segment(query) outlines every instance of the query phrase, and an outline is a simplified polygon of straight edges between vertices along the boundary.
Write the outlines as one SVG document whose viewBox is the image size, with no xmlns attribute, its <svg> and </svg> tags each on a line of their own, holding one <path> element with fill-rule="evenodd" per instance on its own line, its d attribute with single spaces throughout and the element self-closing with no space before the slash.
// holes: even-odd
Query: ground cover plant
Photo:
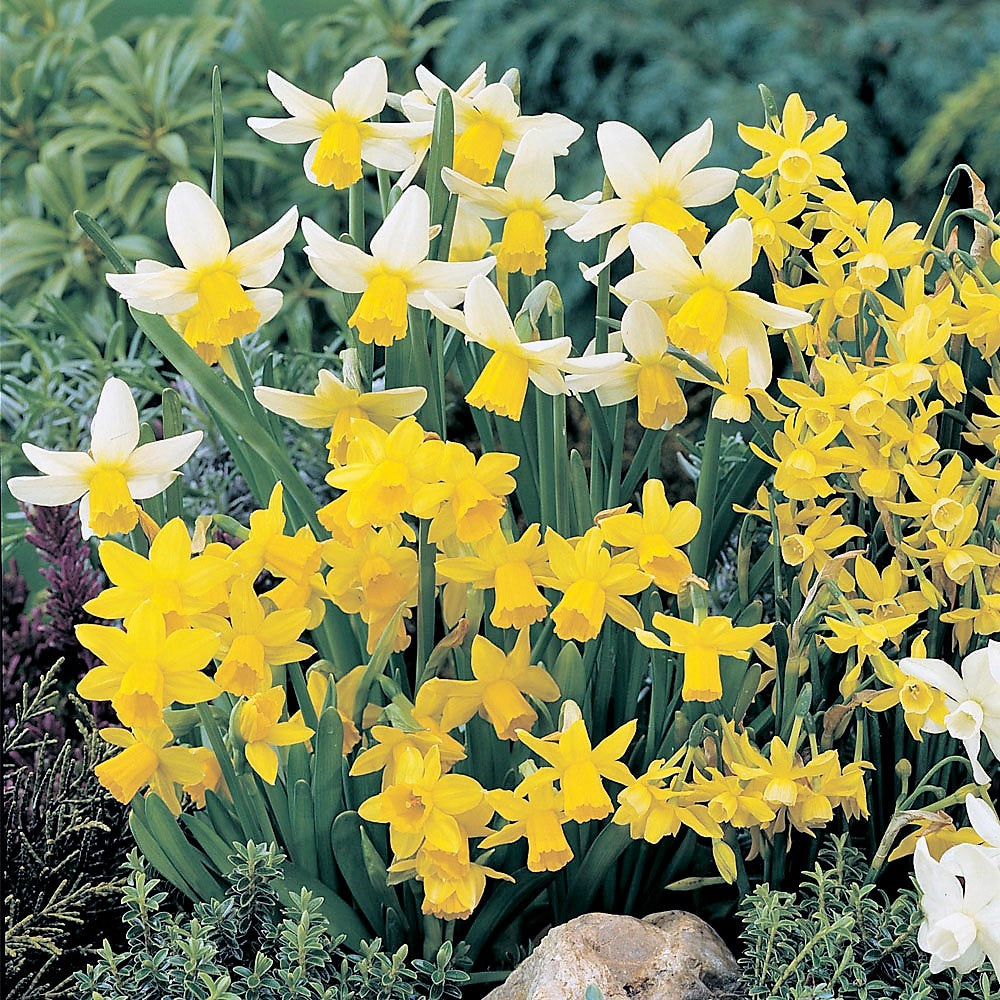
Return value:
<svg viewBox="0 0 1000 1000">
<path fill-rule="evenodd" d="M 598 126 L 603 188 L 575 201 L 556 194 L 558 174 L 584 130 L 559 112 L 523 115 L 515 70 L 492 82 L 485 65 L 451 87 L 421 66 L 415 88 L 394 94 L 385 61 L 370 55 L 344 71 L 327 97 L 269 70 L 270 107 L 262 100 L 235 141 L 286 146 L 341 229 L 281 204 L 246 241 L 231 236 L 226 122 L 220 73 L 212 77 L 212 177 L 207 185 L 178 180 L 162 208 L 172 252 L 132 263 L 100 223 L 84 211 L 76 221 L 109 261 L 108 283 L 150 346 L 186 383 L 246 482 L 250 510 L 191 511 L 179 472 L 203 443 L 183 396 L 166 388 L 153 430 L 120 377 L 103 382 L 81 451 L 22 450 L 41 475 L 11 478 L 12 495 L 39 506 L 75 503 L 110 585 L 87 603 L 75 636 L 97 661 L 78 684 L 80 697 L 110 704 L 120 724 L 100 731 L 118 752 L 95 768 L 99 781 L 131 809 L 129 826 L 149 867 L 208 913 L 232 883 L 235 845 L 272 844 L 285 858 L 272 884 L 298 921 L 319 913 L 348 950 L 374 939 L 432 960 L 444 944 L 463 947 L 477 984 L 500 978 L 544 928 L 591 909 L 643 914 L 684 900 L 711 916 L 798 885 L 824 843 L 871 884 L 918 882 L 921 907 L 884 917 L 932 992 L 940 975 L 988 977 L 1000 956 L 1000 827 L 989 801 L 1000 739 L 1000 566 L 997 474 L 1000 229 L 979 176 L 967 166 L 952 172 L 928 224 L 897 222 L 889 199 L 855 199 L 836 153 L 849 127 L 833 114 L 820 123 L 795 92 L 780 102 L 762 87 L 762 123 L 741 123 L 737 134 L 758 159 L 746 170 L 700 166 L 714 143 L 712 119 L 658 149 L 624 121 Z M 244 340 L 283 311 L 284 293 L 275 286 L 299 227 L 329 314 L 309 334 L 322 356 L 312 371 L 244 350 Z M 659 469 L 667 434 L 686 417 L 691 392 L 711 391 L 703 438 L 692 450 L 695 498 L 671 503 Z M 568 330 L 562 292 L 544 273 L 554 241 L 574 245 L 595 318 L 592 331 Z M 328 458 L 323 484 L 300 473 L 287 434 Z M 568 440 L 567 397 L 578 399 L 590 433 L 577 449 Z M 710 229 L 701 210 L 714 205 L 729 220 Z"/>
</svg>

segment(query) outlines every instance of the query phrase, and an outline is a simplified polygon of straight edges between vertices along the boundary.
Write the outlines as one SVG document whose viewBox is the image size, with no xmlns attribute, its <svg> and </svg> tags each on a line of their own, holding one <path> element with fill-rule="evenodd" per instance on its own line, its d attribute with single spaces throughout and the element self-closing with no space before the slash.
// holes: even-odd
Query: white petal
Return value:
<svg viewBox="0 0 1000 1000">
<path fill-rule="evenodd" d="M 260 314 L 259 328 L 275 317 L 280 310 L 283 299 L 282 291 L 271 288 L 249 289 L 247 295 L 251 302 Z"/>
<path fill-rule="evenodd" d="M 302 218 L 302 229 L 307 241 L 305 252 L 315 273 L 327 284 L 336 289 L 350 293 L 362 293 L 367 286 L 369 274 L 375 266 L 373 259 L 353 245 L 336 240 L 309 218 Z"/>
<path fill-rule="evenodd" d="M 727 360 L 734 352 L 742 348 L 747 350 L 749 373 L 749 386 L 756 388 L 765 389 L 769 386 L 772 376 L 772 362 L 766 332 L 761 322 L 741 310 L 733 308 L 731 303 L 727 313 L 725 330 L 719 344 L 719 353 Z"/>
<path fill-rule="evenodd" d="M 637 200 L 647 195 L 656 183 L 659 170 L 659 162 L 650 144 L 636 129 L 622 122 L 606 122 L 598 125 L 597 136 L 606 173 L 619 197 L 629 201 Z"/>
<path fill-rule="evenodd" d="M 533 128 L 525 134 L 518 147 L 504 181 L 504 188 L 513 195 L 530 200 L 545 200 L 555 189 L 555 166 L 550 143 L 543 132 Z"/>
<path fill-rule="evenodd" d="M 637 395 L 639 366 L 629 362 L 625 362 L 618 373 L 607 377 L 596 387 L 597 397 L 602 406 L 613 406 L 631 400 Z M 567 382 L 573 392 L 588 391 L 590 376 L 571 375 L 567 377 Z"/>
<path fill-rule="evenodd" d="M 579 242 L 586 242 L 605 232 L 626 224 L 629 218 L 629 206 L 621 199 L 615 198 L 597 204 L 587 210 L 584 216 L 566 230 L 566 234 L 572 239 Z"/>
<path fill-rule="evenodd" d="M 201 431 L 194 431 L 161 440 L 149 442 L 136 449 L 132 455 L 125 470 L 131 488 L 132 479 L 147 476 L 161 476 L 173 471 L 188 460 L 201 441 L 203 436 Z M 143 499 L 132 490 L 132 495 L 137 499 Z"/>
<path fill-rule="evenodd" d="M 470 281 L 466 292 L 464 309 L 467 326 L 479 336 L 486 336 L 493 340 L 515 342 L 517 338 L 513 323 L 501 296 L 494 284 L 484 276 L 477 276 Z"/>
<path fill-rule="evenodd" d="M 754 293 L 738 291 L 729 294 L 730 306 L 736 306 L 742 311 L 775 329 L 786 329 L 812 322 L 812 316 L 807 312 L 765 301 Z"/>
<path fill-rule="evenodd" d="M 124 463 L 135 449 L 139 438 L 139 424 L 137 407 L 128 386 L 120 378 L 110 378 L 104 385 L 91 426 L 91 452 L 96 462 L 112 464 Z"/>
<path fill-rule="evenodd" d="M 733 193 L 738 177 L 738 172 L 728 168 L 711 167 L 693 171 L 681 180 L 676 188 L 679 201 L 684 206 L 690 208 L 712 205 L 722 201 Z"/>
<path fill-rule="evenodd" d="M 332 105 L 328 102 L 312 95 L 296 87 L 273 71 L 269 71 L 267 77 L 268 85 L 271 91 L 292 117 L 305 120 L 318 122 L 329 115 L 332 110 Z"/>
<path fill-rule="evenodd" d="M 428 195 L 421 187 L 410 187 L 401 196 L 371 240 L 370 248 L 372 256 L 379 262 L 394 270 L 408 271 L 427 258 L 429 251 L 430 208 Z"/>
<path fill-rule="evenodd" d="M 241 284 L 247 287 L 260 287 L 269 283 L 278 275 L 283 262 L 285 248 L 295 234 L 298 224 L 298 210 L 294 205 L 274 224 L 263 232 L 233 249 L 228 256 L 228 263 L 236 267 L 236 275 Z"/>
<path fill-rule="evenodd" d="M 496 219 L 505 217 L 513 207 L 514 201 L 504 189 L 483 186 L 448 168 L 442 168 L 442 178 L 449 191 L 460 196 L 463 200 L 461 204 L 467 207 L 475 205 L 475 213 L 479 218 Z"/>
<path fill-rule="evenodd" d="M 144 500 L 164 492 L 181 473 L 173 471 L 161 473 L 153 473 L 134 476 L 129 478 L 128 483 L 130 493 L 135 500 Z"/>
<path fill-rule="evenodd" d="M 163 267 L 156 271 L 145 271 L 133 274 L 124 274 L 107 273 L 106 278 L 109 285 L 114 289 L 128 302 L 140 299 L 147 301 L 156 301 L 182 294 L 191 293 L 193 278 L 192 273 L 182 268 Z"/>
<path fill-rule="evenodd" d="M 36 476 L 14 477 L 7 481 L 7 485 L 12 495 L 21 502 L 43 506 L 60 506 L 74 502 L 82 496 L 88 488 L 87 482 L 75 475 L 46 475 Z"/>
<path fill-rule="evenodd" d="M 502 83 L 495 83 L 487 86 L 474 97 L 471 107 L 474 111 L 484 113 L 489 117 L 511 125 L 519 117 L 519 108 L 510 87 Z M 460 112 L 460 104 L 456 103 L 456 113 Z M 463 127 L 467 127 L 467 123 L 463 123 Z"/>
<path fill-rule="evenodd" d="M 665 293 L 686 293 L 701 276 L 701 271 L 678 235 L 654 223 L 638 223 L 629 230 L 629 243 L 638 266 L 655 271 L 663 280 Z"/>
<path fill-rule="evenodd" d="M 485 275 L 492 271 L 496 263 L 495 257 L 487 257 L 480 261 L 464 262 L 455 262 L 426 260 L 414 269 L 410 297 L 411 304 L 419 304 L 423 292 L 433 292 L 447 304 L 447 293 L 451 290 L 464 290 L 475 277 Z"/>
<path fill-rule="evenodd" d="M 230 250 L 230 238 L 223 218 L 209 195 L 194 183 L 180 182 L 175 184 L 168 195 L 166 207 L 166 226 L 169 239 L 186 269 L 195 270 L 220 264 L 224 261 Z"/>
<path fill-rule="evenodd" d="M 904 674 L 920 679 L 959 702 L 966 700 L 968 693 L 965 685 L 959 674 L 944 661 L 939 659 L 906 657 L 899 662 L 899 668 Z"/>
<path fill-rule="evenodd" d="M 703 272 L 714 279 L 726 289 L 735 289 L 749 280 L 752 268 L 753 234 L 750 222 L 746 219 L 737 219 L 727 224 L 710 239 L 698 257 Z"/>
<path fill-rule="evenodd" d="M 29 443 L 25 443 L 21 446 L 23 452 L 30 462 L 41 472 L 47 475 L 56 475 L 83 476 L 94 468 L 94 462 L 89 454 L 81 452 L 60 452 L 46 450 Z"/>
<path fill-rule="evenodd" d="M 282 144 L 294 144 L 313 140 L 321 136 L 321 130 L 314 122 L 297 118 L 286 119 L 255 117 L 247 118 L 247 125 L 256 133 L 267 140 Z"/>
<path fill-rule="evenodd" d="M 529 368 L 528 376 L 531 382 L 541 391 L 551 396 L 569 395 L 569 390 L 564 377 L 558 369 L 547 365 Z"/>
<path fill-rule="evenodd" d="M 678 139 L 664 154 L 659 163 L 659 179 L 664 185 L 677 188 L 682 179 L 710 152 L 713 136 L 713 124 L 711 119 L 707 119 L 698 129 Z"/>
<path fill-rule="evenodd" d="M 622 317 L 621 332 L 624 345 L 636 361 L 655 361 L 660 359 L 668 348 L 668 342 L 662 322 L 652 307 L 644 301 L 634 301 L 627 307 Z"/>
<path fill-rule="evenodd" d="M 461 310 L 452 307 L 441 301 L 439 297 L 429 292 L 424 295 L 427 309 L 438 319 L 447 325 L 452 327 L 467 335 L 469 334 L 469 330 L 465 315 Z"/>
<path fill-rule="evenodd" d="M 985 843 L 995 848 L 1000 848 L 1000 821 L 988 804 L 981 799 L 971 795 L 967 795 L 965 801 L 966 808 L 972 827 Z"/>
<path fill-rule="evenodd" d="M 372 56 L 365 59 L 346 71 L 341 81 L 334 90 L 332 96 L 333 107 L 359 121 L 363 121 L 379 113 L 385 108 L 388 86 L 386 66 L 382 59 L 376 56 Z"/>
<path fill-rule="evenodd" d="M 668 297 L 672 294 L 672 289 L 665 280 L 662 272 L 658 270 L 639 270 L 621 280 L 612 289 L 615 295 L 623 301 L 630 303 L 634 301 L 655 302 Z"/>
<path fill-rule="evenodd" d="M 555 156 L 566 155 L 571 145 L 578 140 L 583 133 L 583 127 L 563 115 L 555 113 L 547 113 L 539 115 L 522 116 L 512 123 L 511 137 L 505 140 L 503 147 L 507 152 L 514 153 L 528 131 L 537 130 L 543 133 L 550 152 Z"/>
</svg>

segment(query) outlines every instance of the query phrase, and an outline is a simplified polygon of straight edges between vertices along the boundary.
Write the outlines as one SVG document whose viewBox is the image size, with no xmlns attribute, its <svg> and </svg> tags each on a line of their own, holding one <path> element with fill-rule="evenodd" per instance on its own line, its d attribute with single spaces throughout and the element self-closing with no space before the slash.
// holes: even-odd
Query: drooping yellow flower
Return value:
<svg viewBox="0 0 1000 1000">
<path fill-rule="evenodd" d="M 443 774 L 439 750 L 433 746 L 424 757 L 415 747 L 404 747 L 399 757 L 391 783 L 380 793 L 361 804 L 358 811 L 363 820 L 389 824 L 390 845 L 395 854 L 402 858 L 411 857 L 425 841 L 429 846 L 450 854 L 457 854 L 465 841 L 456 816 L 474 809 L 483 801 L 484 791 L 475 779 L 465 775 Z"/>
<path fill-rule="evenodd" d="M 499 530 L 476 543 L 474 556 L 439 557 L 436 562 L 437 573 L 446 580 L 470 584 L 477 590 L 494 589 L 494 606 L 489 619 L 495 627 L 523 629 L 545 618 L 549 602 L 539 590 L 539 582 L 547 575 L 548 561 L 546 549 L 540 542 L 540 530 L 537 524 L 528 525 L 518 542 L 509 542 Z"/>
<path fill-rule="evenodd" d="M 327 369 L 319 370 L 317 387 L 313 394 L 301 394 L 271 387 L 256 387 L 253 394 L 266 409 L 294 420 L 304 427 L 331 428 L 328 449 L 331 464 L 343 464 L 346 459 L 347 447 L 352 437 L 353 420 L 366 420 L 387 431 L 391 430 L 400 419 L 415 414 L 426 401 L 427 391 L 422 387 L 388 389 L 376 392 L 364 392 L 350 382 L 354 366 L 345 358 L 343 382 Z"/>
<path fill-rule="evenodd" d="M 154 729 L 162 723 L 162 710 L 174 703 L 196 704 L 210 700 L 219 694 L 219 686 L 202 672 L 218 649 L 219 637 L 216 632 L 203 628 L 182 628 L 167 634 L 163 616 L 148 600 L 134 611 L 124 629 L 88 624 L 76 625 L 75 632 L 80 644 L 92 652 L 102 662 L 83 677 L 77 689 L 81 697 L 90 700 L 109 700 L 122 722 L 131 728 Z"/>
<path fill-rule="evenodd" d="M 428 196 L 422 188 L 407 188 L 370 241 L 370 254 L 350 243 L 333 238 L 308 217 L 303 219 L 302 228 L 307 240 L 305 250 L 313 269 L 322 281 L 339 291 L 362 296 L 348 321 L 357 331 L 361 342 L 387 346 L 406 336 L 408 328 L 407 308 L 428 309 L 428 294 L 450 306 L 459 304 L 472 277 L 489 273 L 496 263 L 493 257 L 471 262 L 430 261 L 430 205 Z"/>
<path fill-rule="evenodd" d="M 414 749 L 422 760 L 433 749 L 437 749 L 443 772 L 447 772 L 454 763 L 466 757 L 463 745 L 447 734 L 439 725 L 429 718 L 423 717 L 417 721 L 423 728 L 412 731 L 386 726 L 373 725 L 370 734 L 375 744 L 363 751 L 356 759 L 350 770 L 351 775 L 364 775 L 383 770 L 383 789 L 396 781 L 396 772 L 404 759 L 406 749 Z"/>
<path fill-rule="evenodd" d="M 964 310 L 955 323 L 955 333 L 961 332 L 986 360 L 995 356 L 1000 348 L 1000 285 L 1000 281 L 983 288 L 975 276 L 968 274 L 961 279 L 959 294 Z M 997 254 L 1000 241 L 995 239 L 992 246 L 993 252 Z"/>
<path fill-rule="evenodd" d="M 488 452 L 478 459 L 462 443 L 431 440 L 425 444 L 420 454 L 424 477 L 431 480 L 416 490 L 411 511 L 419 518 L 432 518 L 428 534 L 429 541 L 439 543 L 453 535 L 462 543 L 473 544 L 482 540 L 496 530 L 507 506 L 505 498 L 514 490 L 516 483 L 510 473 L 519 465 L 520 457 L 502 452 Z"/>
<path fill-rule="evenodd" d="M 783 526 L 779 517 L 779 542 L 783 562 L 787 565 L 800 568 L 798 579 L 800 590 L 803 596 L 807 594 L 816 573 L 821 573 L 833 558 L 832 551 L 852 539 L 864 536 L 864 531 L 859 526 L 847 524 L 843 516 L 838 512 L 846 501 L 841 497 L 823 506 L 810 503 L 797 513 L 791 525 Z M 841 571 L 838 582 L 842 589 L 849 589 L 852 581 L 845 571 Z"/>
<path fill-rule="evenodd" d="M 974 505 L 965 506 L 961 519 L 952 530 L 943 532 L 934 527 L 926 532 L 927 547 L 920 546 L 919 536 L 910 536 L 901 546 L 904 552 L 934 566 L 940 566 L 947 578 L 957 584 L 964 584 L 976 567 L 992 567 L 1000 565 L 1000 555 L 971 541 L 980 516 L 980 510 Z"/>
<path fill-rule="evenodd" d="M 483 636 L 475 636 L 472 643 L 471 664 L 474 680 L 430 679 L 423 684 L 417 693 L 415 712 L 440 717 L 442 728 L 449 731 L 469 721 L 477 712 L 493 725 L 499 740 L 514 740 L 517 730 L 530 730 L 537 718 L 537 713 L 527 700 L 526 695 L 544 702 L 554 701 L 560 697 L 559 687 L 544 668 L 529 663 L 531 649 L 529 631 L 525 629 L 519 633 L 512 652 L 507 654 Z"/>
<path fill-rule="evenodd" d="M 751 828 L 767 824 L 775 818 L 776 813 L 757 792 L 749 790 L 737 776 L 724 774 L 716 768 L 709 767 L 705 774 L 695 771 L 695 784 L 708 796 L 706 803 L 709 815 L 717 823 L 727 823 L 736 828 Z"/>
<path fill-rule="evenodd" d="M 201 775 L 198 780 L 183 782 L 182 787 L 183 791 L 188 795 L 196 808 L 201 809 L 205 808 L 206 802 L 206 793 L 210 791 L 217 794 L 221 792 L 228 792 L 222 773 L 221 767 L 212 749 L 203 746 L 191 748 L 190 752 L 200 767 Z"/>
<path fill-rule="evenodd" d="M 732 217 L 739 217 L 739 212 L 749 219 L 753 230 L 754 264 L 762 249 L 775 270 L 780 269 L 791 248 L 804 249 L 812 247 L 812 241 L 790 222 L 802 214 L 806 204 L 806 197 L 802 194 L 788 196 L 769 207 L 745 190 L 736 187 L 734 194 L 740 211 Z"/>
<path fill-rule="evenodd" d="M 335 705 L 343 727 L 342 755 L 347 756 L 360 741 L 361 735 L 354 721 L 355 707 L 359 685 L 367 669 L 367 663 L 354 668 L 334 683 Z M 316 714 L 320 716 L 324 710 L 331 679 L 330 675 L 318 669 L 312 668 L 309 672 L 307 680 L 307 689 Z"/>
<path fill-rule="evenodd" d="M 228 622 L 222 618 L 216 619 L 221 641 L 219 652 L 222 658 L 215 676 L 216 683 L 224 690 L 238 696 L 250 697 L 270 689 L 274 683 L 272 667 L 305 660 L 315 652 L 311 645 L 298 641 L 310 618 L 309 609 L 277 610 L 266 612 L 247 579 L 239 578 L 233 582 L 228 599 Z"/>
<path fill-rule="evenodd" d="M 231 250 L 229 231 L 217 207 L 207 193 L 191 182 L 179 182 L 169 191 L 166 207 L 167 234 L 183 266 L 174 268 L 151 260 L 139 260 L 134 274 L 107 274 L 107 281 L 133 308 L 165 316 L 207 363 L 218 363 L 223 349 L 276 316 L 282 301 L 282 292 L 266 287 L 279 274 L 284 258 L 284 249 L 295 233 L 299 215 L 294 207 L 266 231 Z"/>
<path fill-rule="evenodd" d="M 924 251 L 923 243 L 916 238 L 920 230 L 919 224 L 914 222 L 903 223 L 890 233 L 893 217 L 893 206 L 888 200 L 882 199 L 871 210 L 863 235 L 854 227 L 844 226 L 844 232 L 850 236 L 855 248 L 841 258 L 844 263 L 854 263 L 854 269 L 862 286 L 871 289 L 878 288 L 888 280 L 890 270 L 904 268 L 918 263 Z"/>
<path fill-rule="evenodd" d="M 329 102 L 302 91 L 271 70 L 267 76 L 269 89 L 292 117 L 285 119 L 250 117 L 246 124 L 264 139 L 283 144 L 310 143 L 304 158 L 305 175 L 315 184 L 342 190 L 362 179 L 362 161 L 386 170 L 404 171 L 415 161 L 412 143 L 430 130 L 419 124 L 370 122 L 384 110 L 388 93 L 387 70 L 382 58 L 372 56 L 347 69 L 334 91 Z"/>
<path fill-rule="evenodd" d="M 564 731 L 539 739 L 522 730 L 517 731 L 518 739 L 552 766 L 536 773 L 558 779 L 563 797 L 563 808 L 568 818 L 579 823 L 608 816 L 614 809 L 603 783 L 602 777 L 623 785 L 631 784 L 634 779 L 621 759 L 635 735 L 637 723 L 631 719 L 593 748 L 584 720 L 578 717 Z"/>
<path fill-rule="evenodd" d="M 44 475 L 13 477 L 6 483 L 13 496 L 22 502 L 42 506 L 61 506 L 80 500 L 79 514 L 84 539 L 131 531 L 137 525 L 139 513 L 135 501 L 150 498 L 163 492 L 179 474 L 175 469 L 189 458 L 202 439 L 201 430 L 138 446 L 140 432 L 137 408 L 128 386 L 121 379 L 109 378 L 103 387 L 91 425 L 91 446 L 88 452 L 58 452 L 45 450 L 27 442 L 21 446 L 25 456 Z"/>
<path fill-rule="evenodd" d="M 821 179 L 842 180 L 843 169 L 839 162 L 825 152 L 846 135 L 847 125 L 832 115 L 827 117 L 822 126 L 807 134 L 816 116 L 811 112 L 807 112 L 798 93 L 792 93 L 787 98 L 783 109 L 779 132 L 773 127 L 754 127 L 738 124 L 738 132 L 743 141 L 752 147 L 762 151 L 762 157 L 744 173 L 751 177 L 764 177 L 777 172 L 781 195 L 793 194 L 816 187 Z"/>
<path fill-rule="evenodd" d="M 642 513 L 624 513 L 601 517 L 598 524 L 602 536 L 609 545 L 633 550 L 640 569 L 649 575 L 656 586 L 673 594 L 678 594 L 682 583 L 692 572 L 689 560 L 680 547 L 687 545 L 697 533 L 701 520 L 701 514 L 697 507 L 688 501 L 681 501 L 672 507 L 666 500 L 664 486 L 661 480 L 651 479 L 644 484 L 642 496 Z"/>
<path fill-rule="evenodd" d="M 563 808 L 563 793 L 556 791 L 552 780 L 538 780 L 537 773 L 522 780 L 514 791 L 502 789 L 487 792 L 487 799 L 500 815 L 510 821 L 501 829 L 488 835 L 479 845 L 480 849 L 487 849 L 516 842 L 523 838 L 527 840 L 528 850 L 527 867 L 534 872 L 562 870 L 575 856 L 566 839 L 562 827 L 569 819 Z"/>
<path fill-rule="evenodd" d="M 773 628 L 772 624 L 736 627 L 728 617 L 709 616 L 696 623 L 657 613 L 651 619 L 655 627 L 668 634 L 670 642 L 666 644 L 653 633 L 642 629 L 637 631 L 638 640 L 649 648 L 670 650 L 684 655 L 684 679 L 682 691 L 682 700 L 710 702 L 722 697 L 720 655 L 747 661 L 753 648 L 765 638 Z"/>
<path fill-rule="evenodd" d="M 813 262 L 820 280 L 814 282 L 806 281 L 795 287 L 777 282 L 774 287 L 776 301 L 783 305 L 802 308 L 818 306 L 814 327 L 810 326 L 797 329 L 815 330 L 815 337 L 799 343 L 808 354 L 826 353 L 826 342 L 831 336 L 840 340 L 853 339 L 856 319 L 860 308 L 862 288 L 854 268 L 846 268 L 838 258 L 825 260 L 820 257 Z"/>
<path fill-rule="evenodd" d="M 545 541 L 551 574 L 543 583 L 562 592 L 563 597 L 552 613 L 556 636 L 564 640 L 573 639 L 583 642 L 596 638 L 606 618 L 610 617 L 628 630 L 641 629 L 642 621 L 637 609 L 622 596 L 639 593 L 650 584 L 650 576 L 639 569 L 628 554 L 613 557 L 602 543 L 602 529 L 595 527 L 588 530 L 582 538 L 572 543 L 550 528 L 546 533 Z"/>
<path fill-rule="evenodd" d="M 247 761 L 260 777 L 269 784 L 274 784 L 277 776 L 279 760 L 276 748 L 289 746 L 305 742 L 315 735 L 314 730 L 306 726 L 299 711 L 286 721 L 279 721 L 285 705 L 285 688 L 278 686 L 254 695 L 237 706 L 236 726 L 240 737 L 244 742 L 244 750 Z"/>
<path fill-rule="evenodd" d="M 928 469 L 911 466 L 904 467 L 903 476 L 914 500 L 888 504 L 889 509 L 895 513 L 904 514 L 920 523 L 927 522 L 939 531 L 952 531 L 959 525 L 965 512 L 964 495 L 967 489 L 962 483 L 964 467 L 961 457 L 956 454 L 943 468 L 936 463 Z"/>
<path fill-rule="evenodd" d="M 811 793 L 810 779 L 819 774 L 827 767 L 829 758 L 824 754 L 804 765 L 798 755 L 779 737 L 775 736 L 770 743 L 768 759 L 754 749 L 750 762 L 742 763 L 734 760 L 729 765 L 735 774 L 744 781 L 761 782 L 760 794 L 764 801 L 775 807 L 793 807 L 801 797 Z M 835 755 L 836 751 L 827 751 Z"/>
<path fill-rule="evenodd" d="M 611 820 L 617 825 L 629 825 L 631 837 L 653 844 L 659 843 L 664 837 L 676 835 L 682 826 L 686 826 L 702 836 L 716 840 L 722 838 L 722 829 L 711 816 L 704 802 L 707 793 L 696 786 L 667 784 L 667 780 L 680 770 L 662 758 L 652 761 L 645 773 L 631 783 L 618 794 L 619 806 Z"/>
<path fill-rule="evenodd" d="M 180 809 L 176 785 L 196 785 L 204 776 L 202 764 L 193 748 L 173 746 L 173 734 L 167 726 L 160 723 L 150 728 L 138 728 L 133 732 L 115 727 L 101 729 L 98 734 L 108 743 L 123 748 L 122 752 L 96 766 L 95 773 L 100 783 L 120 802 L 128 804 L 145 785 L 161 798 L 175 816 L 179 815 Z"/>
</svg>

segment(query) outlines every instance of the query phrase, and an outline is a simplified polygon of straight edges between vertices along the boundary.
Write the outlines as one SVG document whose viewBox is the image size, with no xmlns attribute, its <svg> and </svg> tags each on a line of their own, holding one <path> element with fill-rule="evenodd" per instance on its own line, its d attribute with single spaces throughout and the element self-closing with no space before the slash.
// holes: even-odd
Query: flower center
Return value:
<svg viewBox="0 0 1000 1000">
<path fill-rule="evenodd" d="M 655 194 L 639 206 L 637 222 L 650 222 L 677 234 L 681 239 L 690 253 L 697 254 L 704 248 L 708 233 L 707 227 L 690 213 L 675 199 L 663 194 Z"/>
<path fill-rule="evenodd" d="M 722 291 L 709 287 L 699 289 L 690 296 L 670 321 L 668 327 L 668 336 L 679 347 L 697 355 L 717 348 L 725 330 L 727 315 L 727 297 Z"/>
<path fill-rule="evenodd" d="M 407 288 L 403 279 L 397 275 L 386 273 L 374 275 L 348 322 L 358 330 L 360 340 L 365 343 L 373 343 L 386 347 L 407 334 Z"/>
<path fill-rule="evenodd" d="M 501 242 L 497 252 L 498 266 L 509 273 L 520 272 L 530 276 L 546 266 L 546 235 L 543 222 L 538 213 L 530 209 L 517 209 L 508 216 L 504 224 Z"/>
<path fill-rule="evenodd" d="M 361 133 L 356 121 L 348 117 L 336 116 L 326 128 L 320 138 L 312 164 L 312 170 L 318 184 L 322 186 L 333 186 L 338 190 L 349 187 L 362 178 L 361 149 Z"/>
<path fill-rule="evenodd" d="M 668 425 L 681 423 L 687 412 L 686 400 L 674 374 L 667 365 L 660 363 L 641 365 L 638 377 L 638 413 L 639 423 L 644 427 L 652 429 L 661 429 Z"/>
<path fill-rule="evenodd" d="M 887 260 L 882 254 L 868 253 L 861 257 L 856 266 L 856 273 L 861 284 L 866 288 L 873 289 L 879 287 L 887 281 L 889 276 L 889 269 Z"/>
<path fill-rule="evenodd" d="M 138 524 L 138 509 L 131 496 L 124 473 L 120 468 L 97 465 L 89 481 L 90 504 L 89 526 L 95 534 L 102 537 L 114 533 L 128 533 Z"/>
<path fill-rule="evenodd" d="M 205 273 L 198 282 L 196 304 L 179 317 L 185 340 L 207 361 L 218 360 L 219 348 L 227 346 L 237 339 L 257 329 L 261 322 L 261 315 L 235 276 L 228 271 L 217 269 Z"/>
<path fill-rule="evenodd" d="M 526 393 L 529 369 L 527 361 L 521 356 L 510 351 L 498 350 L 490 359 L 466 398 L 470 406 L 481 407 L 513 420 L 520 419 Z"/>
<path fill-rule="evenodd" d="M 484 116 L 480 116 L 458 138 L 455 145 L 454 169 L 476 183 L 488 184 L 493 180 L 504 141 L 503 129 L 499 123 Z"/>
<path fill-rule="evenodd" d="M 796 147 L 785 150 L 778 159 L 778 171 L 781 178 L 789 183 L 798 185 L 806 183 L 812 175 L 812 163 L 809 155 L 805 150 Z"/>
</svg>

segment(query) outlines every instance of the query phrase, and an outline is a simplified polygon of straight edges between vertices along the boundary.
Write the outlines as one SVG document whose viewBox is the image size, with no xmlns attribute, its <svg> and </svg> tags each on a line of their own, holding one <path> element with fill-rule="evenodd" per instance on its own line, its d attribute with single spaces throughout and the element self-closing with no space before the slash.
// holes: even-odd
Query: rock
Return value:
<svg viewBox="0 0 1000 1000">
<path fill-rule="evenodd" d="M 527 959 L 518 966 L 504 984 L 492 991 L 485 1000 L 583 1000 L 587 986 L 594 983 L 601 991 L 605 1000 L 716 1000 L 735 987 L 739 979 L 739 969 L 732 954 L 712 927 L 695 915 L 682 911 L 665 911 L 640 920 L 634 917 L 597 913 L 586 914 L 550 930 Z"/>
</svg>

